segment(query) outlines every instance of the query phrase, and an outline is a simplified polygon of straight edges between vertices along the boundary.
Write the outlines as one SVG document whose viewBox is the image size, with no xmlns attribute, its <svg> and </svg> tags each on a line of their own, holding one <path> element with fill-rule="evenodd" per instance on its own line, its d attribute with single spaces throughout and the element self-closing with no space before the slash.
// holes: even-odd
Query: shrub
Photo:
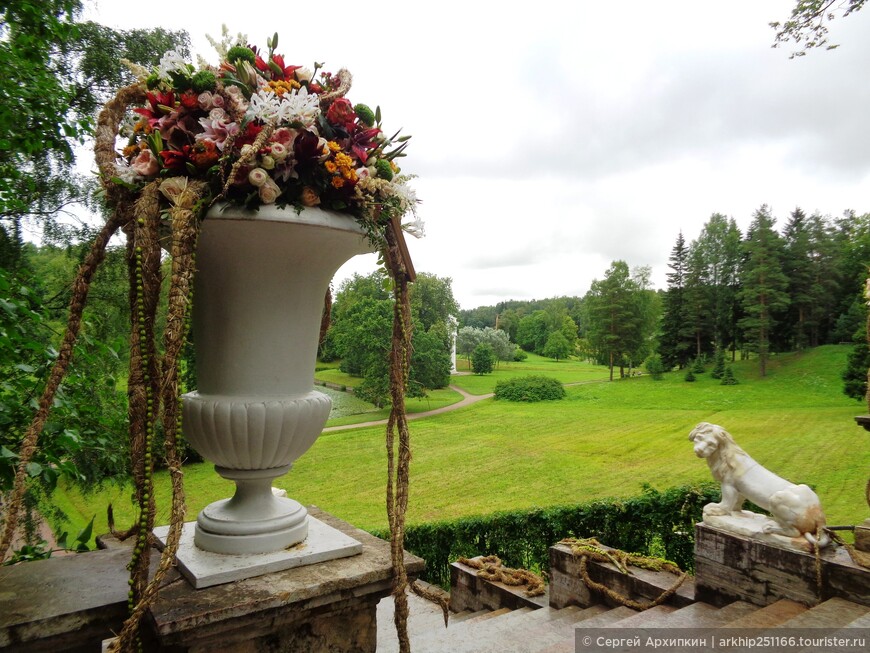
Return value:
<svg viewBox="0 0 870 653">
<path fill-rule="evenodd" d="M 660 355 L 656 354 L 652 354 L 645 362 L 645 368 L 654 380 L 660 380 L 663 378 L 664 366 Z"/>
<path fill-rule="evenodd" d="M 684 378 L 685 382 L 695 382 L 696 380 L 695 374 L 693 372 L 691 368 L 689 368 Z"/>
<path fill-rule="evenodd" d="M 734 385 L 738 384 L 738 380 L 734 377 L 732 368 L 730 366 L 725 368 L 721 382 L 720 381 L 721 385 Z"/>
<path fill-rule="evenodd" d="M 700 374 L 705 372 L 705 368 L 703 359 L 701 357 L 697 357 L 694 362 L 691 369 L 695 374 Z"/>
<path fill-rule="evenodd" d="M 502 399 L 512 401 L 535 402 L 545 400 L 556 400 L 564 398 L 566 394 L 565 390 L 561 383 L 555 379 L 549 377 L 532 375 L 517 377 L 498 382 L 495 387 L 494 395 L 496 400 Z"/>
<path fill-rule="evenodd" d="M 476 374 L 483 374 L 492 373 L 496 358 L 493 348 L 488 343 L 482 343 L 476 346 L 472 354 L 472 371 Z"/>
<path fill-rule="evenodd" d="M 710 502 L 718 501 L 720 492 L 718 484 L 707 484 L 700 486 L 684 486 L 661 491 L 646 487 L 641 495 L 627 499 L 604 499 L 582 504 L 529 509 L 408 526 L 405 535 L 406 549 L 426 560 L 425 580 L 448 588 L 450 580 L 450 563 L 459 557 L 494 554 L 500 557 L 506 566 L 547 570 L 549 565 L 548 548 L 566 537 L 594 537 L 604 544 L 630 552 L 661 555 L 689 571 L 694 569 L 694 524 L 701 520 L 703 506 Z M 389 539 L 388 530 L 372 531 L 378 537 Z"/>
<path fill-rule="evenodd" d="M 516 347 L 513 356 L 513 360 L 516 362 L 522 362 L 528 358 L 528 354 L 520 347 Z"/>
</svg>

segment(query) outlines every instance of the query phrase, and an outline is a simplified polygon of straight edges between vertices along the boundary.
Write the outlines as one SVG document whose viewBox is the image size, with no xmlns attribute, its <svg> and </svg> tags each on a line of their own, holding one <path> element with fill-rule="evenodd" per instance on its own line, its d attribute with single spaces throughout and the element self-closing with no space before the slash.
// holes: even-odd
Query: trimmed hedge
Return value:
<svg viewBox="0 0 870 653">
<path fill-rule="evenodd" d="M 405 548 L 426 561 L 425 581 L 447 588 L 450 582 L 450 563 L 461 556 L 498 555 L 507 566 L 546 571 L 548 567 L 548 548 L 566 537 L 595 537 L 603 544 L 630 552 L 664 557 L 676 563 L 684 570 L 694 571 L 694 524 L 701 520 L 703 505 L 720 499 L 719 486 L 713 483 L 700 486 L 682 486 L 660 492 L 647 486 L 640 496 L 622 500 L 617 499 L 599 500 L 583 504 L 494 513 L 490 515 L 408 526 L 405 532 Z M 371 531 L 375 536 L 389 540 L 389 530 Z"/>
<path fill-rule="evenodd" d="M 529 375 L 520 377 L 515 377 L 502 381 L 498 381 L 494 389 L 494 399 L 499 400 L 533 402 L 563 399 L 566 395 L 566 391 L 560 382 L 554 378 L 537 375 Z"/>
</svg>

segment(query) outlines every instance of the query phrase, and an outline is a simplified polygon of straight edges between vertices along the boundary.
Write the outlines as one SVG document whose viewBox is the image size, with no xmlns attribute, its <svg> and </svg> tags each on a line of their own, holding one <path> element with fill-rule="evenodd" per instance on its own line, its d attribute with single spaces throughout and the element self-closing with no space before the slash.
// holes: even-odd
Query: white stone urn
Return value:
<svg viewBox="0 0 870 653">
<path fill-rule="evenodd" d="M 336 270 L 353 256 L 373 249 L 352 217 L 308 207 L 299 214 L 294 208 L 281 209 L 271 206 L 253 212 L 235 207 L 214 207 L 204 220 L 198 243 L 193 301 L 193 327 L 198 389 L 183 396 L 183 432 L 192 445 L 204 458 L 215 463 L 218 474 L 237 483 L 234 497 L 209 504 L 197 517 L 194 542 L 199 549 L 222 554 L 250 554 L 275 552 L 304 540 L 308 532 L 307 510 L 295 500 L 273 495 L 272 480 L 286 473 L 295 461 L 313 445 L 328 418 L 332 400 L 312 387 L 325 293 Z"/>
</svg>

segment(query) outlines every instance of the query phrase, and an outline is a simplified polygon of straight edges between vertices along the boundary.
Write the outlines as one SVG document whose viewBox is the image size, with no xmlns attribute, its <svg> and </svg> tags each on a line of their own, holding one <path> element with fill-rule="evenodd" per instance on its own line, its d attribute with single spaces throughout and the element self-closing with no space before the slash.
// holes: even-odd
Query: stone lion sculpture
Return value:
<svg viewBox="0 0 870 653">
<path fill-rule="evenodd" d="M 803 537 L 812 545 L 826 546 L 831 541 L 825 531 L 826 521 L 818 497 L 812 489 L 804 484 L 794 484 L 778 476 L 761 465 L 748 455 L 725 429 L 717 425 L 701 422 L 689 433 L 689 440 L 693 443 L 695 455 L 707 461 L 713 478 L 721 484 L 721 502 L 707 504 L 703 511 L 705 521 L 715 516 L 752 517 L 757 515 L 741 510 L 746 499 L 770 512 L 773 521 L 767 520 L 761 530 L 766 534 L 780 535 L 790 538 Z"/>
</svg>

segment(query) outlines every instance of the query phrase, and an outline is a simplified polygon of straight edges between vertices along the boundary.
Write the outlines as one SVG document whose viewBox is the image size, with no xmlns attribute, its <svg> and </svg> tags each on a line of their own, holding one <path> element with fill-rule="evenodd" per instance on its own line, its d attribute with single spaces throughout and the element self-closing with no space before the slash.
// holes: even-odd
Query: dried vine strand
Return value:
<svg viewBox="0 0 870 653">
<path fill-rule="evenodd" d="M 131 613 L 145 592 L 148 582 L 151 542 L 150 533 L 154 525 L 156 505 L 153 489 L 153 469 L 152 456 L 156 417 L 160 407 L 157 397 L 158 379 L 154 327 L 160 288 L 160 249 L 158 240 L 160 213 L 158 184 L 154 182 L 144 188 L 136 202 L 133 224 L 128 229 L 128 263 L 130 286 L 131 325 L 129 375 L 128 382 L 128 411 L 131 469 L 139 512 L 137 521 L 126 534 L 137 535 L 128 568 L 130 572 L 127 610 Z"/>
<path fill-rule="evenodd" d="M 408 485 L 411 454 L 409 429 L 405 409 L 404 396 L 410 367 L 411 345 L 411 321 L 407 271 L 399 249 L 395 223 L 391 220 L 387 225 L 385 234 L 386 244 L 383 250 L 384 259 L 393 279 L 394 313 L 390 359 L 390 389 L 392 405 L 386 431 L 386 441 L 388 464 L 388 475 L 386 493 L 388 518 L 391 535 L 391 557 L 394 577 L 393 592 L 395 605 L 394 618 L 401 653 L 410 653 L 410 643 L 407 630 L 408 606 L 407 596 L 408 580 L 404 560 L 405 515 L 408 501 Z M 398 458 L 396 452 L 396 433 L 398 433 Z"/>
<path fill-rule="evenodd" d="M 105 256 L 107 244 L 119 228 L 129 220 L 129 212 L 118 208 L 103 227 L 95 239 L 85 260 L 78 270 L 74 283 L 66 331 L 56 359 L 41 397 L 38 410 L 26 432 L 21 445 L 12 491 L 8 500 L 3 531 L 0 541 L 0 561 L 5 559 L 18 524 L 20 507 L 27 487 L 27 466 L 38 449 L 38 440 L 47 419 L 57 391 L 68 369 L 80 328 L 83 311 L 93 276 Z"/>
<path fill-rule="evenodd" d="M 169 305 L 166 328 L 164 334 L 164 353 L 161 367 L 159 396 L 162 407 L 162 422 L 165 434 L 165 451 L 172 489 L 172 507 L 169 531 L 157 570 L 136 603 L 118 636 L 112 644 L 111 651 L 129 651 L 137 640 L 142 619 L 157 597 L 166 575 L 174 564 L 183 526 L 185 507 L 182 467 L 177 445 L 177 433 L 180 429 L 178 377 L 178 359 L 187 334 L 197 238 L 199 231 L 199 213 L 207 186 L 200 182 L 193 182 L 183 191 L 170 211 L 172 222 L 172 274 L 169 293 Z"/>
<path fill-rule="evenodd" d="M 682 585 L 688 576 L 673 563 L 668 561 L 636 554 L 630 554 L 622 551 L 604 549 L 596 539 L 592 538 L 585 539 L 565 538 L 558 543 L 570 547 L 573 555 L 579 559 L 581 577 L 586 586 L 606 596 L 616 603 L 640 611 L 647 610 L 663 603 L 672 597 Z M 623 595 L 602 584 L 595 581 L 588 574 L 588 560 L 613 563 L 622 574 L 630 573 L 627 568 L 631 566 L 658 571 L 666 571 L 678 576 L 677 581 L 651 602 L 641 603 Z"/>
<path fill-rule="evenodd" d="M 471 559 L 463 557 L 458 558 L 460 563 L 478 570 L 477 575 L 483 579 L 502 583 L 509 586 L 525 586 L 525 594 L 530 597 L 542 596 L 545 592 L 545 584 L 543 579 L 535 573 L 525 569 L 517 569 L 504 566 L 500 559 L 495 554 L 478 559 Z"/>
</svg>

